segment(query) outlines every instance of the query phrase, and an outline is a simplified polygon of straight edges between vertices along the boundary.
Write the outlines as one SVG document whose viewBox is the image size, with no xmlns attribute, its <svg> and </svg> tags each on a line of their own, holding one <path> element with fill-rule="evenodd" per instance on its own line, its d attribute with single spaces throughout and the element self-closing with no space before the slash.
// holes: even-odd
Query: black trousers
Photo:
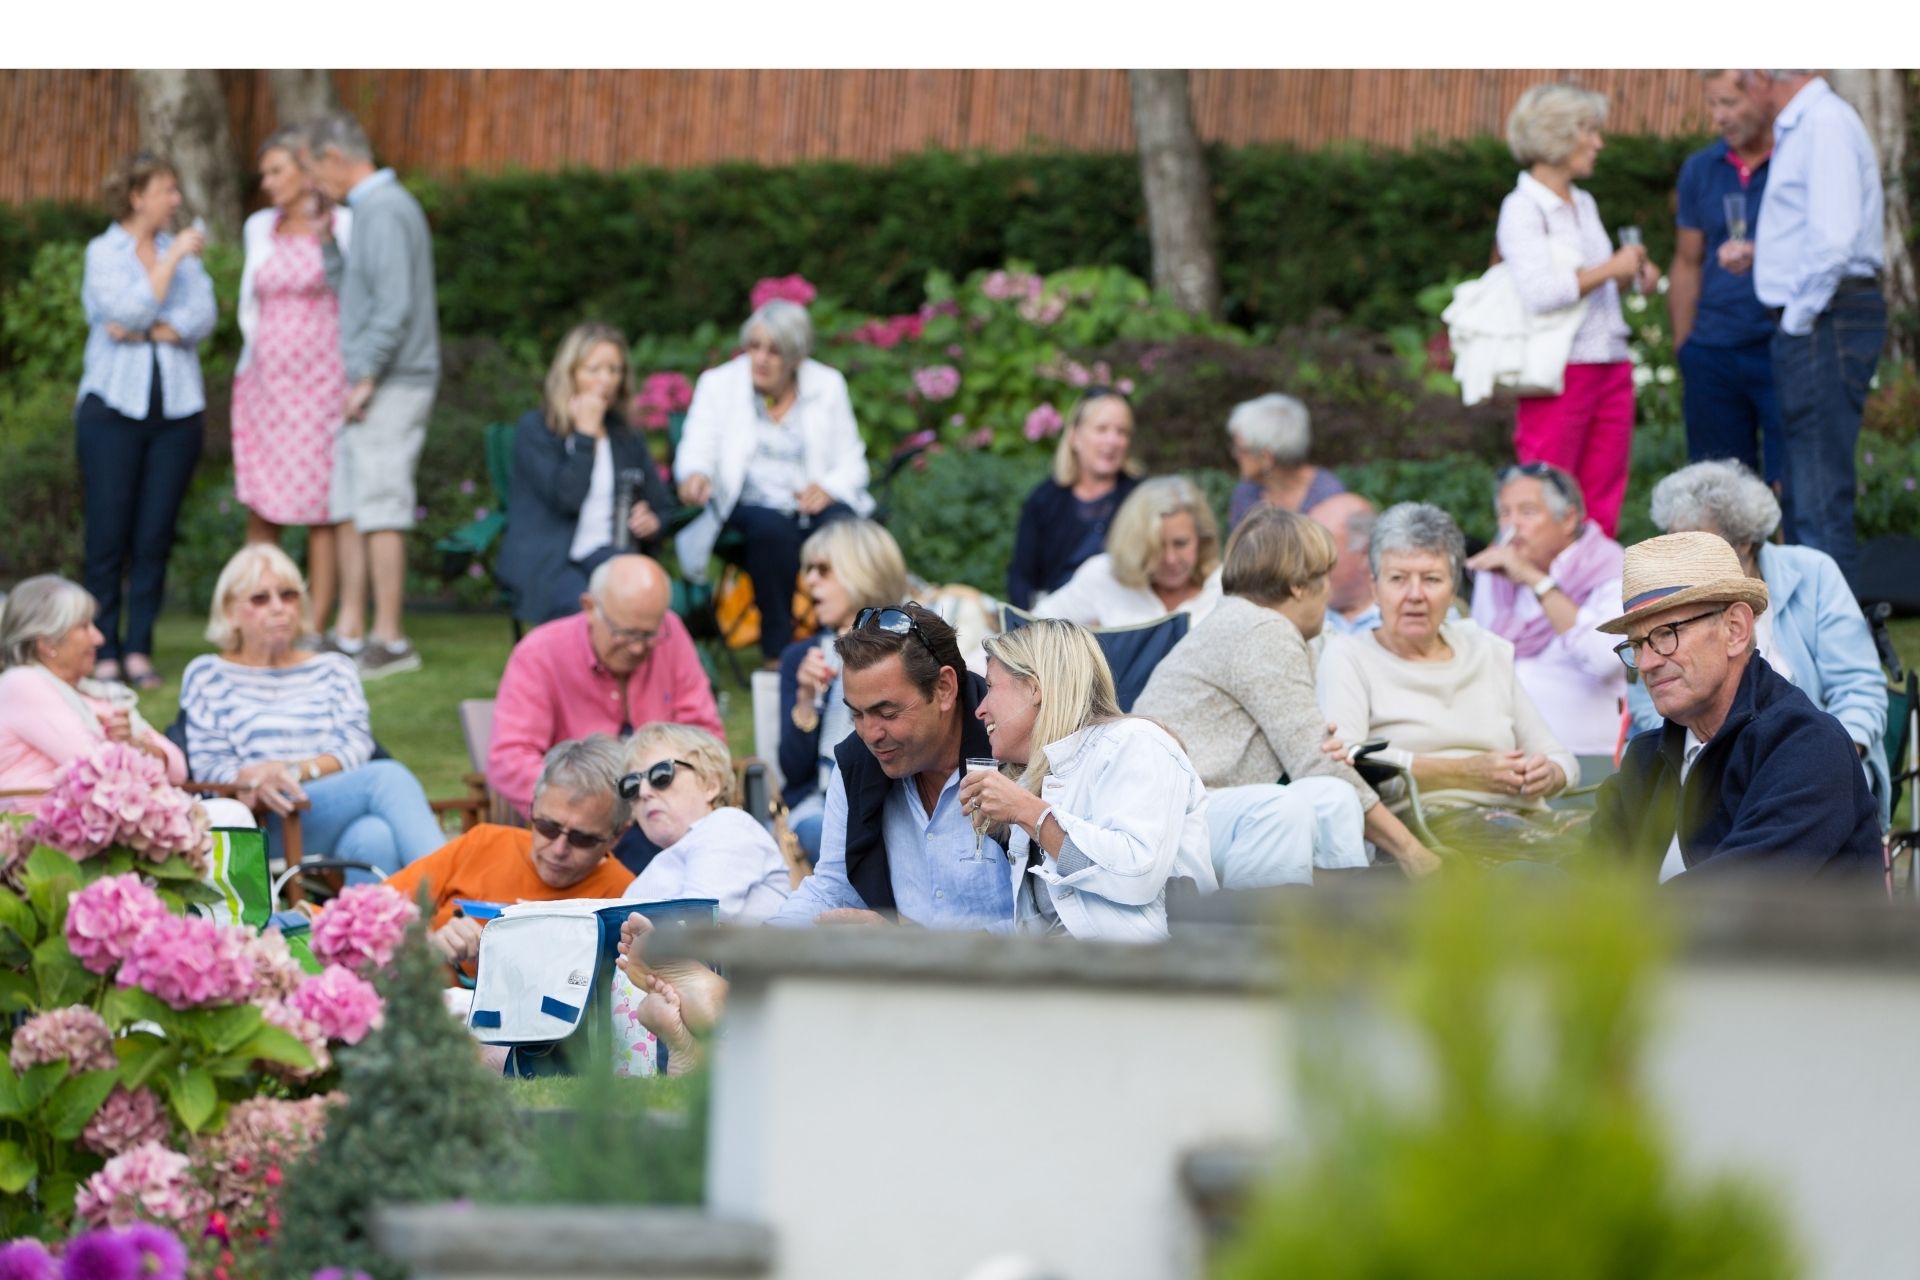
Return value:
<svg viewBox="0 0 1920 1280">
<path fill-rule="evenodd" d="M 85 516 L 83 584 L 99 603 L 96 623 L 105 639 L 98 658 L 117 659 L 128 653 L 152 654 L 154 624 L 163 600 L 166 568 L 175 537 L 177 518 L 202 449 L 204 434 L 204 412 L 173 420 L 164 418 L 157 369 L 147 418 L 131 419 L 107 406 L 97 395 L 89 393 L 75 410 L 76 446 L 82 481 Z M 121 630 L 123 576 L 127 617 L 123 642 Z"/>
</svg>

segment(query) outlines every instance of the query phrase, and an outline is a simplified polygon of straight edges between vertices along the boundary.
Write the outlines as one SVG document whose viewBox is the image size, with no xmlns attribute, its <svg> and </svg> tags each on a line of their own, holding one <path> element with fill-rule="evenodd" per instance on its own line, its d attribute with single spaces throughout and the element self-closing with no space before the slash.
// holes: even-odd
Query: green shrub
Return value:
<svg viewBox="0 0 1920 1280">
<path fill-rule="evenodd" d="M 995 455 L 987 452 L 943 449 L 924 457 L 925 466 L 904 473 L 890 495 L 891 511 L 888 527 L 898 541 L 907 564 L 915 573 L 935 583 L 965 582 L 997 596 L 1003 591 L 1021 504 L 1030 490 L 1048 473 L 1045 463 L 1037 459 Z"/>
</svg>

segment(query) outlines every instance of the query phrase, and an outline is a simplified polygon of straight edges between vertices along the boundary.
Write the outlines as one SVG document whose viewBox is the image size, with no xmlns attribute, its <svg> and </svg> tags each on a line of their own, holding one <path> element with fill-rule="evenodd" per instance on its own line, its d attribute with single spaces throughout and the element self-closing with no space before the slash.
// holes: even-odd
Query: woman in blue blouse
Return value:
<svg viewBox="0 0 1920 1280">
<path fill-rule="evenodd" d="M 1103 551 L 1109 523 L 1137 483 L 1138 466 L 1129 454 L 1135 423 L 1130 399 L 1119 390 L 1098 386 L 1089 388 L 1071 412 L 1057 447 L 1051 475 L 1031 492 L 1023 505 L 1008 573 L 1007 601 L 1020 609 L 1032 610 L 1040 597 L 1061 587 L 1084 561 Z"/>
<path fill-rule="evenodd" d="M 96 624 L 104 638 L 94 676 L 150 688 L 161 683 L 151 661 L 154 622 L 159 610 L 177 516 L 203 445 L 205 399 L 196 346 L 212 333 L 218 316 L 211 282 L 199 259 L 205 237 L 197 230 L 167 233 L 182 199 L 174 171 L 164 159 L 140 152 L 125 161 L 106 183 L 107 204 L 116 222 L 86 248 L 82 296 L 89 332 L 74 418 L 85 506 L 84 584 L 100 604 Z M 127 579 L 125 632 L 121 627 L 122 577 Z"/>
</svg>

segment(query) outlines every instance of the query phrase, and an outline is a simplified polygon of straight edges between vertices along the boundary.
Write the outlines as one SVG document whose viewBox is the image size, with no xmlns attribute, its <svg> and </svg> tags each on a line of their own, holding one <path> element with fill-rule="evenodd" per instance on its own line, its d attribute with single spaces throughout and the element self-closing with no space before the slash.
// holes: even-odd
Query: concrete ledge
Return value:
<svg viewBox="0 0 1920 1280">
<path fill-rule="evenodd" d="M 758 1223 L 716 1218 L 699 1209 L 590 1206 L 475 1205 L 462 1202 L 383 1209 L 377 1214 L 373 1233 L 382 1250 L 406 1264 L 416 1280 L 488 1280 L 531 1277 L 646 1277 L 705 1280 L 711 1277 L 756 1277 L 768 1274 L 774 1260 L 772 1231 Z"/>
</svg>

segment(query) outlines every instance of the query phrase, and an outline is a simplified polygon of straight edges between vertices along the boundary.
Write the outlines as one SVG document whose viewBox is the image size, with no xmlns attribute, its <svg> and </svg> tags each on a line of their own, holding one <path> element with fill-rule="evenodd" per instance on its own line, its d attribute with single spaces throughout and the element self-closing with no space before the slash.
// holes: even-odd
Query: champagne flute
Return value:
<svg viewBox="0 0 1920 1280">
<path fill-rule="evenodd" d="M 960 860 L 964 863 L 978 864 L 990 861 L 984 857 L 984 837 L 986 825 L 986 819 L 983 814 L 976 812 L 970 816 L 976 838 L 975 849 L 972 857 Z M 965 758 L 964 763 L 964 772 L 969 775 L 981 772 L 998 772 L 999 762 L 990 758 Z"/>
<path fill-rule="evenodd" d="M 1643 242 L 1641 228 L 1636 225 L 1625 225 L 1618 228 L 1617 237 L 1621 247 L 1641 246 Z M 1639 276 L 1636 274 L 1630 284 L 1631 291 L 1637 295 L 1643 292 Z"/>
<path fill-rule="evenodd" d="M 1744 192 L 1728 192 L 1723 195 L 1723 210 L 1730 240 L 1737 242 L 1746 240 L 1748 232 L 1746 196 Z"/>
</svg>

